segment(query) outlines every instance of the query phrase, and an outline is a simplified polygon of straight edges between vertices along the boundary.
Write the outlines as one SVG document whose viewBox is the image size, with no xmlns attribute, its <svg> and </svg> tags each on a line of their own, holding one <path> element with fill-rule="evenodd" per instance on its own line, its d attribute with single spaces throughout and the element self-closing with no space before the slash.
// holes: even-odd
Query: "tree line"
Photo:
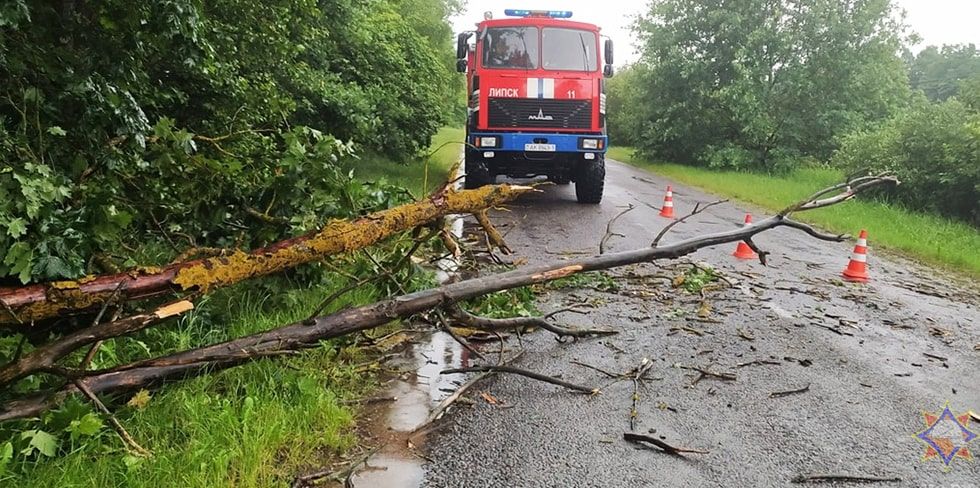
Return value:
<svg viewBox="0 0 980 488">
<path fill-rule="evenodd" d="M 782 173 L 804 165 L 831 165 L 849 171 L 865 168 L 894 170 L 906 185 L 878 195 L 917 208 L 980 224 L 980 53 L 974 45 L 929 47 L 914 55 L 909 48 L 914 40 L 894 3 L 888 0 L 760 0 L 730 1 L 654 0 L 633 26 L 641 47 L 641 60 L 621 71 L 609 84 L 610 134 L 617 142 L 633 146 L 643 155 L 654 159 L 708 167 Z"/>
</svg>

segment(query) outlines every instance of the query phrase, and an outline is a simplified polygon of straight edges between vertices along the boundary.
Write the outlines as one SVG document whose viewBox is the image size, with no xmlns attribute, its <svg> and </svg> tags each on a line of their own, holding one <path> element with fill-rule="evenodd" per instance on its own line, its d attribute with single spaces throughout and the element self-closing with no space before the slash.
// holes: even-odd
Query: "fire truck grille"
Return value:
<svg viewBox="0 0 980 488">
<path fill-rule="evenodd" d="M 517 127 L 540 128 L 586 129 L 591 129 L 592 100 L 531 99 L 507 98 L 489 98 L 488 103 L 489 107 L 488 114 L 490 127 Z"/>
</svg>

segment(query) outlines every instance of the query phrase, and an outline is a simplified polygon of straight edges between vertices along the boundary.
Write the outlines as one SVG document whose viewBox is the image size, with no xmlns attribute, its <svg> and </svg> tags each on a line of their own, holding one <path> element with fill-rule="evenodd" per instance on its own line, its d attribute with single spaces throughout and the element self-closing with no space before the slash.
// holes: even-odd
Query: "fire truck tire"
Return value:
<svg viewBox="0 0 980 488">
<path fill-rule="evenodd" d="M 491 177 L 488 169 L 481 163 L 474 164 L 474 163 L 467 162 L 465 166 L 464 189 L 476 189 L 491 183 Z"/>
<path fill-rule="evenodd" d="M 586 160 L 581 163 L 578 169 L 575 181 L 575 186 L 577 201 L 584 204 L 597 204 L 601 202 L 604 186 L 605 169 L 604 158 L 601 156 L 593 160 Z"/>
</svg>

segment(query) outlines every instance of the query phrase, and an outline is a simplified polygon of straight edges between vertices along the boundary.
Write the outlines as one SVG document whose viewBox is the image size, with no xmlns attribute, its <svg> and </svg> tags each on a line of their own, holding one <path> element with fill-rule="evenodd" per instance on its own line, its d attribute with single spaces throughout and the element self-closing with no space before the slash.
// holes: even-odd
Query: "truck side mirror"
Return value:
<svg viewBox="0 0 980 488">
<path fill-rule="evenodd" d="M 611 65 L 614 63 L 613 43 L 612 39 L 606 39 L 604 46 L 604 59 L 606 64 Z"/>
<path fill-rule="evenodd" d="M 468 64 L 467 60 L 465 59 L 458 59 L 456 64 L 456 68 L 457 72 L 462 73 L 466 72 Z"/>
<path fill-rule="evenodd" d="M 470 32 L 463 32 L 458 35 L 457 40 L 457 44 L 456 59 L 464 59 L 467 57 L 468 49 L 468 40 L 472 33 Z"/>
<path fill-rule="evenodd" d="M 605 78 L 610 78 L 614 76 L 614 69 L 612 65 L 610 64 L 606 64 L 603 70 L 603 74 Z"/>
</svg>

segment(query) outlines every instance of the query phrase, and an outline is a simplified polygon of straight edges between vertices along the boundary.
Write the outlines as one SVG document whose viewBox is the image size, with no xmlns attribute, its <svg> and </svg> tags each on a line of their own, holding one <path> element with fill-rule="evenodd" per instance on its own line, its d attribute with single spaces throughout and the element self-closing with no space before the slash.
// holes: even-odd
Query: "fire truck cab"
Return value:
<svg viewBox="0 0 980 488">
<path fill-rule="evenodd" d="M 545 176 L 556 184 L 574 183 L 579 203 L 600 203 L 602 196 L 605 172 L 604 158 L 608 143 L 606 132 L 604 78 L 612 76 L 613 48 L 611 39 L 605 40 L 604 55 L 600 60 L 600 30 L 596 25 L 568 20 L 573 13 L 566 11 L 507 10 L 506 18 L 494 19 L 488 13 L 473 31 L 461 33 L 457 39 L 457 71 L 466 73 L 469 98 L 465 156 L 465 188 L 476 188 L 493 182 L 497 176 L 524 177 Z"/>
</svg>

